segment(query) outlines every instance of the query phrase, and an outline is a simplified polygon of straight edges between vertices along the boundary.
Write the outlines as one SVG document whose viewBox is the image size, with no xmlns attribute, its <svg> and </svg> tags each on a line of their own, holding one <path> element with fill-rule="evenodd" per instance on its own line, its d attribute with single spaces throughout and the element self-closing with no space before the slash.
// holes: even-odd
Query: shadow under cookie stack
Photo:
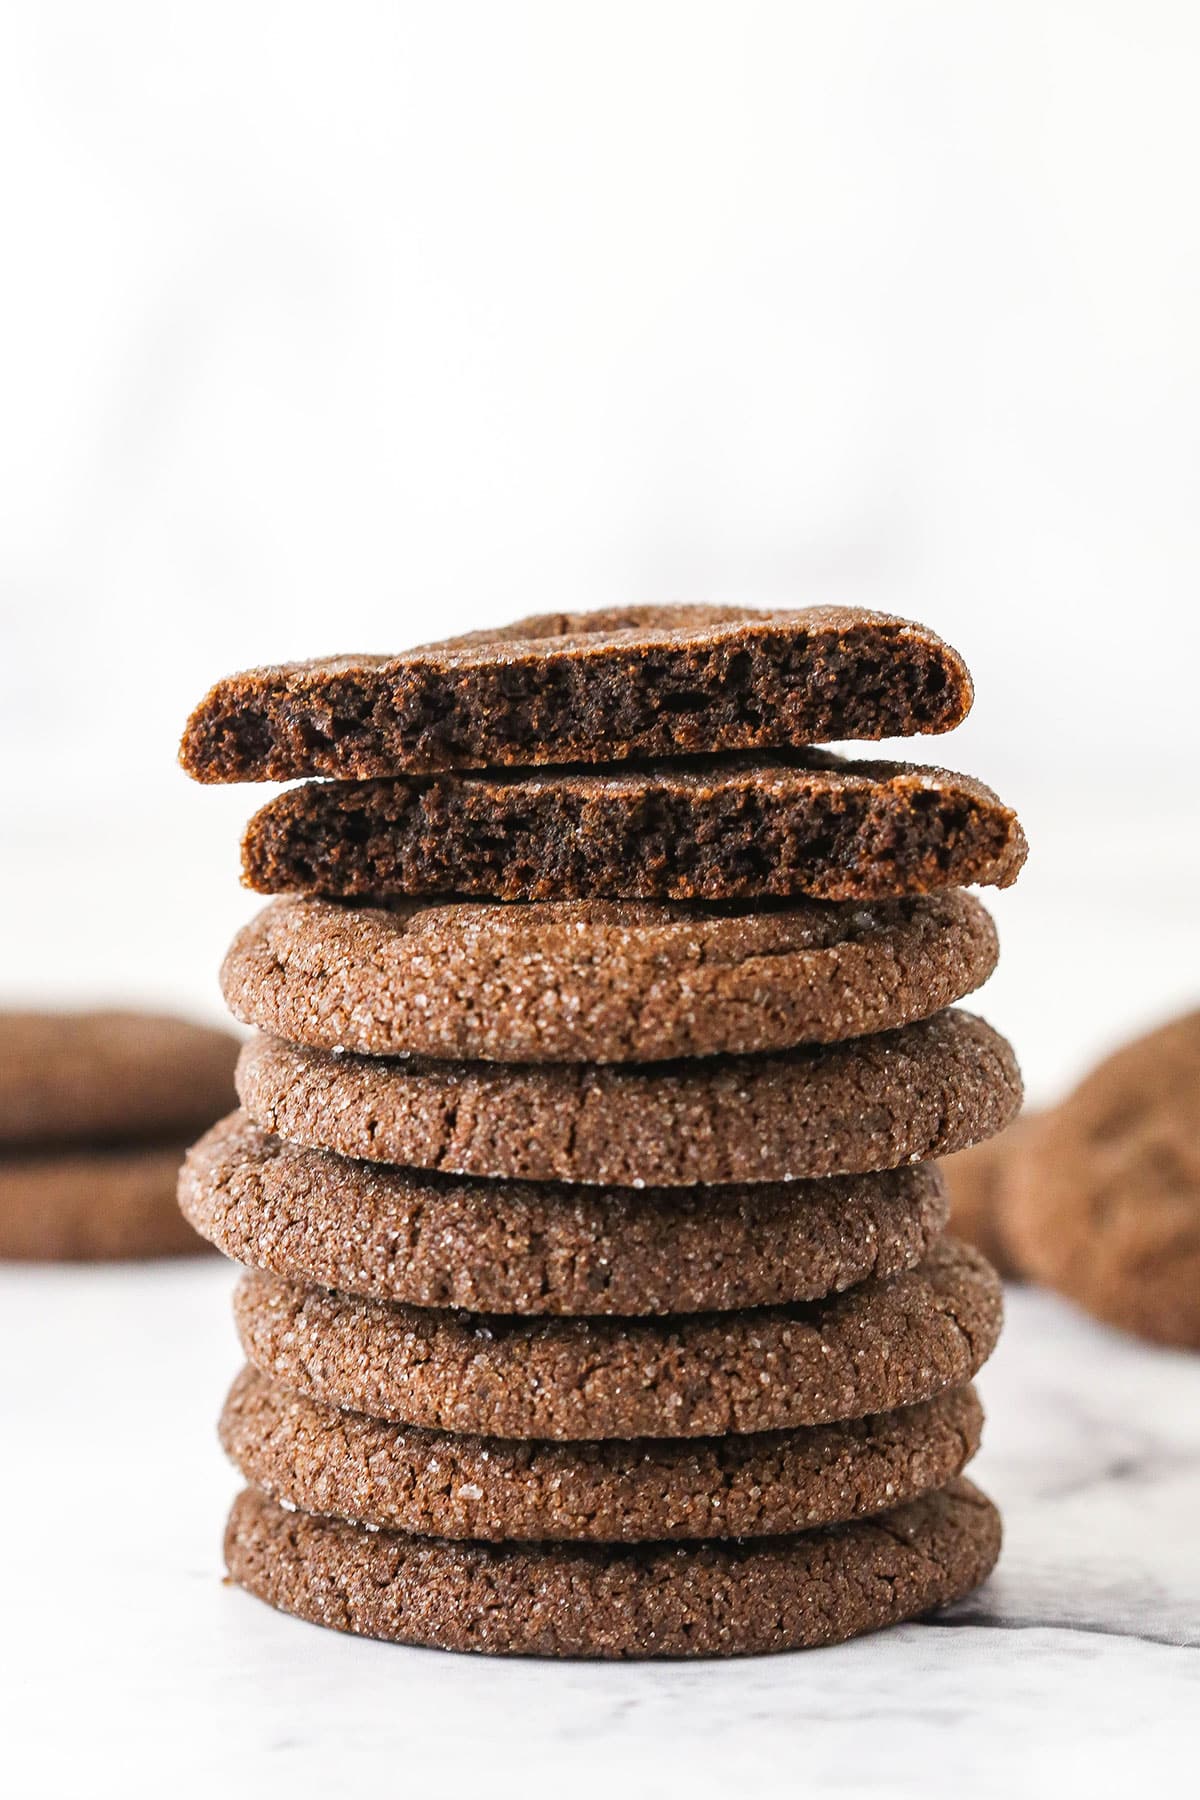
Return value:
<svg viewBox="0 0 1200 1800">
<path fill-rule="evenodd" d="M 939 769 L 836 757 L 810 745 L 949 730 L 969 709 L 972 684 L 958 655 L 922 626 L 851 609 L 773 613 L 684 606 L 549 616 L 388 658 L 348 657 L 249 672 L 218 684 L 188 722 L 181 759 L 200 781 L 293 781 L 250 821 L 243 848 L 247 884 L 276 898 L 236 938 L 222 970 L 227 1003 L 258 1031 L 238 1065 L 241 1108 L 190 1152 L 179 1194 L 188 1220 L 246 1269 L 234 1305 L 247 1365 L 225 1403 L 221 1440 L 248 1482 L 227 1523 L 226 1556 L 234 1581 L 284 1611 L 342 1630 L 414 1644 L 496 1653 L 607 1657 L 731 1655 L 835 1642 L 958 1600 L 986 1577 L 1000 1548 L 996 1509 L 961 1473 L 978 1445 L 982 1414 L 971 1384 L 1000 1330 L 1000 1285 L 983 1257 L 945 1237 L 946 1201 L 936 1158 L 997 1133 L 1019 1108 L 1020 1078 L 1005 1040 L 954 1003 L 987 979 L 998 953 L 991 919 L 966 886 L 1013 881 L 1026 851 L 1015 815 L 977 781 Z"/>
</svg>

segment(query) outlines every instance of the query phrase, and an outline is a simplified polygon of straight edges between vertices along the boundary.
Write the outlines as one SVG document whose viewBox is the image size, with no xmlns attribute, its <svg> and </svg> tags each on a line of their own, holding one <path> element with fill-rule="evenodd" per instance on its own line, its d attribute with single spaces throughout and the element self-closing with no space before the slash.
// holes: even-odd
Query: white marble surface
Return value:
<svg viewBox="0 0 1200 1800">
<path fill-rule="evenodd" d="M 1129 1794 L 1139 1784 L 1184 1794 L 1200 1743 L 1200 1360 L 1146 1348 L 1094 1326 L 1051 1297 L 1012 1289 L 1006 1334 L 981 1383 L 990 1421 L 976 1472 L 1005 1512 L 1006 1548 L 996 1576 L 954 1615 L 830 1650 L 729 1664 L 606 1666 L 505 1663 L 358 1642 L 280 1617 L 221 1581 L 222 1512 L 237 1483 L 214 1445 L 213 1422 L 237 1357 L 226 1305 L 231 1272 L 218 1263 L 91 1271 L 0 1270 L 6 1474 L 0 1493 L 4 1569 L 0 1683 L 6 1786 L 16 1800 L 155 1795 L 324 1795 L 349 1792 L 584 1793 L 723 1795 L 764 1789 L 849 1795 Z"/>
</svg>

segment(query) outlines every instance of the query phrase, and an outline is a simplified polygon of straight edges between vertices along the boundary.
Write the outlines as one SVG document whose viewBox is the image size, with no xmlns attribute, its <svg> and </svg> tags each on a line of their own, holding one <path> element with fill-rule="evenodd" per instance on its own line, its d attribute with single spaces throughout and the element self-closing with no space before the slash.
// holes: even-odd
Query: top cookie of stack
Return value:
<svg viewBox="0 0 1200 1800">
<path fill-rule="evenodd" d="M 982 882 L 1007 885 L 1024 858 L 1024 839 L 1013 812 L 977 781 L 942 769 L 879 761 L 852 762 L 809 748 L 816 742 L 948 730 L 966 714 L 973 692 L 962 659 L 932 633 L 904 621 L 854 610 L 763 614 L 679 607 L 578 616 L 554 616 L 384 659 L 344 657 L 251 672 L 217 684 L 187 724 L 181 755 L 188 772 L 207 781 L 334 777 L 285 791 L 252 819 L 242 848 L 246 883 L 261 892 L 299 891 L 339 897 L 451 894 L 508 900 L 621 898 L 878 900 Z"/>
<path fill-rule="evenodd" d="M 1012 882 L 1026 854 L 1016 815 L 979 782 L 940 769 L 830 756 L 813 742 L 945 731 L 965 716 L 973 691 L 960 657 L 925 628 L 877 613 L 680 607 L 545 617 L 388 658 L 346 657 L 256 671 L 219 683 L 188 722 L 181 760 L 201 781 L 317 779 L 283 792 L 252 819 L 243 845 L 246 882 L 278 897 L 234 941 L 221 976 L 231 1010 L 263 1033 L 242 1053 L 239 1113 L 194 1148 L 180 1198 L 194 1225 L 249 1268 L 236 1308 L 249 1366 L 228 1400 L 222 1437 L 252 1485 L 232 1514 L 226 1549 L 234 1577 L 278 1606 L 349 1630 L 462 1648 L 595 1655 L 726 1653 L 829 1641 L 929 1609 L 982 1580 L 999 1544 L 994 1509 L 959 1476 L 977 1441 L 979 1414 L 969 1383 L 999 1329 L 998 1287 L 984 1260 L 947 1241 L 939 1156 L 998 1132 L 1020 1105 L 1020 1077 L 1005 1041 L 953 1003 L 986 980 L 998 954 L 993 924 L 966 884 Z"/>
<path fill-rule="evenodd" d="M 678 605 L 539 615 L 391 656 L 341 656 L 254 670 L 219 682 L 191 715 L 180 756 L 189 774 L 203 782 L 286 780 L 310 775 L 355 779 L 499 766 L 606 762 L 943 732 L 963 721 L 974 697 L 969 674 L 957 653 L 921 625 L 867 610 L 814 608 L 772 613 L 737 607 Z"/>
</svg>

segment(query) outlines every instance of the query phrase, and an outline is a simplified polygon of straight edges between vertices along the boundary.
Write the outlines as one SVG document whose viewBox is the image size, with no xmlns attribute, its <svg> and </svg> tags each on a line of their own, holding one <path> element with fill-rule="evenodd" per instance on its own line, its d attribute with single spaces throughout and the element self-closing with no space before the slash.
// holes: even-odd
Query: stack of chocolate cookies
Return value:
<svg viewBox="0 0 1200 1800">
<path fill-rule="evenodd" d="M 100 1262 L 191 1254 L 208 1248 L 181 1217 L 175 1202 L 179 1166 L 188 1141 L 231 1106 L 238 1040 L 230 1033 L 171 1016 L 132 1010 L 60 1011 L 0 1011 L 0 1262 Z"/>
<path fill-rule="evenodd" d="M 1000 1547 L 996 1510 L 961 1474 L 978 1444 L 982 1413 L 970 1383 L 998 1336 L 1000 1285 L 981 1255 L 948 1239 L 939 1157 L 997 1133 L 1019 1108 L 1020 1079 L 1008 1044 L 954 1002 L 986 980 L 998 953 L 992 921 L 966 885 L 1012 882 L 1025 856 L 1015 815 L 979 783 L 935 768 L 838 758 L 813 743 L 948 730 L 969 708 L 971 683 L 958 655 L 923 627 L 857 610 L 775 613 L 685 606 L 539 618 L 391 658 L 352 657 L 255 671 L 218 684 L 189 721 L 181 757 L 199 780 L 304 780 L 255 815 L 243 845 L 248 885 L 279 896 L 235 939 L 222 973 L 230 1009 L 259 1030 L 239 1063 L 240 1110 L 194 1147 L 180 1185 L 186 1217 L 246 1269 L 234 1306 L 248 1364 L 226 1402 L 221 1438 L 250 1484 L 234 1504 L 225 1544 L 233 1579 L 279 1608 L 336 1628 L 418 1644 L 480 1651 L 617 1657 L 747 1653 L 829 1642 L 929 1611 L 982 1581 Z"/>
</svg>

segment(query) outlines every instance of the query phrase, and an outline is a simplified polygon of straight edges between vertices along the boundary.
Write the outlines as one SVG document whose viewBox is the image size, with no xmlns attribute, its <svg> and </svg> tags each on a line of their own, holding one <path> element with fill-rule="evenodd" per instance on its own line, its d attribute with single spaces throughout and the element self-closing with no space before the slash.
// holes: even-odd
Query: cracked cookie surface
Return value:
<svg viewBox="0 0 1200 1800">
<path fill-rule="evenodd" d="M 1009 1045 L 979 1018 L 954 1009 L 891 1032 L 834 1046 L 798 1049 L 759 1057 L 716 1058 L 647 1065 L 511 1065 L 339 1056 L 260 1037 L 247 1044 L 238 1064 L 237 1087 L 244 1109 L 257 1124 L 291 1142 L 362 1159 L 495 1178 L 596 1183 L 638 1187 L 776 1181 L 883 1170 L 934 1158 L 996 1133 L 1016 1114 L 1022 1094 L 1019 1073 Z"/>
<path fill-rule="evenodd" d="M 239 1283 L 233 1307 L 243 1350 L 250 1364 L 287 1388 L 379 1418 L 433 1429 L 511 1438 L 576 1439 L 706 1436 L 785 1429 L 859 1417 L 908 1405 L 969 1382 L 994 1348 L 1002 1317 L 1001 1284 L 984 1258 L 964 1245 L 942 1238 L 917 1268 L 808 1305 L 667 1318 L 520 1318 L 454 1313 L 360 1300 L 251 1271 Z"/>
<path fill-rule="evenodd" d="M 973 1388 L 956 1388 L 927 1402 L 868 1418 L 800 1430 L 709 1439 L 543 1443 L 434 1432 L 390 1424 L 291 1392 L 247 1368 L 235 1379 L 219 1426 L 222 1445 L 248 1482 L 288 1507 L 386 1529 L 475 1541 L 630 1542 L 781 1534 L 871 1515 L 943 1486 L 961 1472 L 978 1447 L 983 1414 Z"/>
<path fill-rule="evenodd" d="M 696 903 L 586 901 L 355 906 L 297 895 L 275 901 L 239 932 L 222 965 L 222 991 L 236 1018 L 311 1049 L 506 1061 L 635 1061 L 774 1050 L 805 1042 L 830 1042 L 892 1028 L 926 1016 L 961 998 L 988 978 L 998 957 L 995 927 L 978 899 L 955 889 L 942 894 L 869 905 L 802 902 L 749 910 Z"/>
<path fill-rule="evenodd" d="M 1000 1552 L 1000 1520 L 989 1499 L 961 1477 L 939 1491 L 872 1519 L 801 1534 L 755 1540 L 613 1547 L 582 1545 L 496 1546 L 380 1532 L 287 1511 L 251 1488 L 235 1500 L 225 1538 L 227 1566 L 235 1582 L 279 1609 L 334 1629 L 411 1644 L 482 1653 L 606 1658 L 740 1655 L 829 1644 L 922 1614 L 963 1596 L 985 1579 Z"/>
<path fill-rule="evenodd" d="M 191 1150 L 180 1176 L 179 1203 L 193 1227 L 236 1262 L 343 1292 L 422 1306 L 521 1314 L 655 1314 L 717 1310 L 813 1299 L 917 1264 L 947 1223 L 947 1204 L 935 1164 L 823 1181 L 662 1190 L 547 1183 L 492 1182 L 360 1162 L 286 1144 L 237 1114 L 222 1122 Z"/>
</svg>

